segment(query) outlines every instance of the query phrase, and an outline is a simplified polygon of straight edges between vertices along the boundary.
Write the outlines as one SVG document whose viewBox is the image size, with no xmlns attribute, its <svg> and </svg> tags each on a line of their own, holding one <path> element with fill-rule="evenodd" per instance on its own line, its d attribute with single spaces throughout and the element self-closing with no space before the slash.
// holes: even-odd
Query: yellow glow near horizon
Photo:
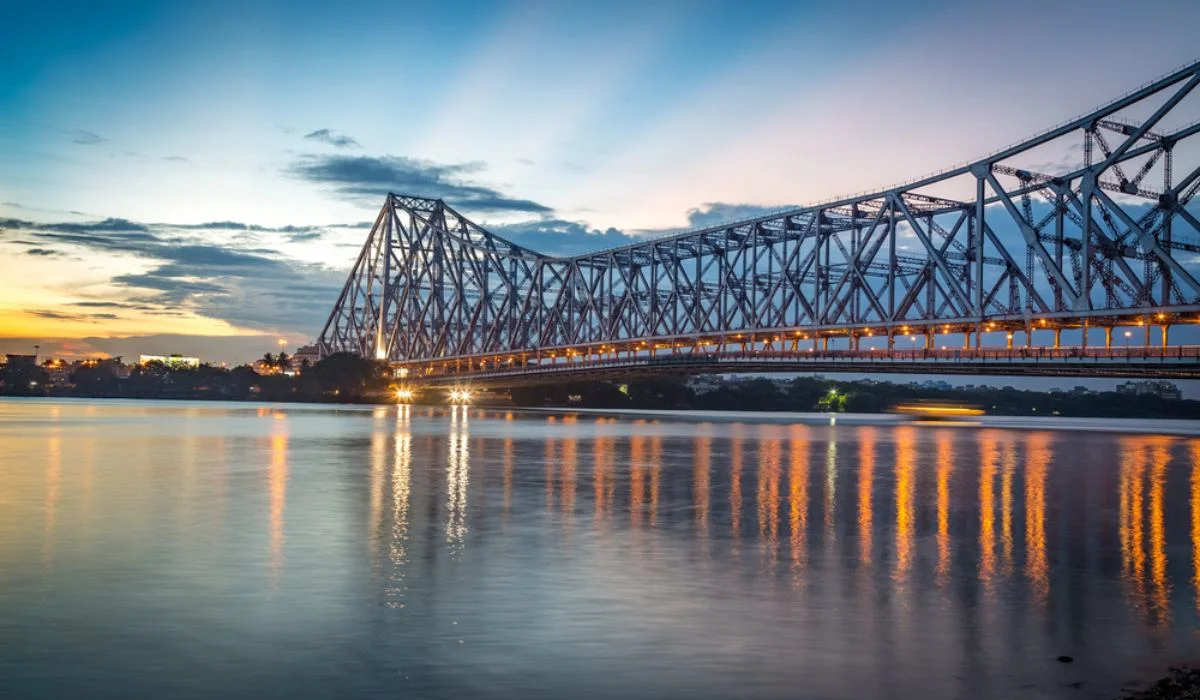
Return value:
<svg viewBox="0 0 1200 700">
<path fill-rule="evenodd" d="M 88 337 L 116 337 L 152 334 L 177 334 L 213 336 L 256 335 L 261 333 L 239 328 L 225 321 L 200 315 L 185 306 L 157 309 L 140 307 L 155 306 L 129 300 L 147 292 L 114 284 L 111 279 L 116 275 L 144 273 L 154 267 L 151 263 L 122 256 L 90 254 L 86 261 L 60 257 L 46 258 L 16 254 L 14 247 L 0 247 L 0 279 L 5 280 L 0 296 L 0 338 L 47 338 L 76 339 Z M 109 302 L 115 306 L 79 306 L 97 302 Z M 151 313 L 170 310 L 171 314 Z"/>
</svg>

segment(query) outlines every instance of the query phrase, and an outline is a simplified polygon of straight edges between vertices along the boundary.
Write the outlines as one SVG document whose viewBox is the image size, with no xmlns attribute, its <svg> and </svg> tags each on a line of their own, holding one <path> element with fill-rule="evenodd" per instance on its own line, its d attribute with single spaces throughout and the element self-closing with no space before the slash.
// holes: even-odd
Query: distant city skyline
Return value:
<svg viewBox="0 0 1200 700">
<path fill-rule="evenodd" d="M 86 3 L 14 4 L 0 11 L 0 351 L 86 356 L 189 353 L 217 362 L 244 362 L 287 342 L 290 351 L 316 336 L 386 191 L 438 196 L 500 234 L 553 253 L 575 252 L 889 184 L 980 155 L 1071 117 L 1197 57 L 1191 28 L 1200 24 L 1200 5 L 1166 0 L 1125 7 L 1073 2 L 970 7 L 952 3 L 867 3 L 845 8 L 787 2 L 515 3 L 358 3 L 349 8 L 317 3 L 124 3 L 115 8 Z"/>
</svg>

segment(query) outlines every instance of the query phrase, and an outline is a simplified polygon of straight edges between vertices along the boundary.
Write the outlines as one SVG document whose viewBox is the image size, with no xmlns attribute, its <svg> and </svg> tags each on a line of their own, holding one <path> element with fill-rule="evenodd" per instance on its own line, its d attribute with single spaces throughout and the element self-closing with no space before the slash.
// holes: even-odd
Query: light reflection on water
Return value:
<svg viewBox="0 0 1200 700">
<path fill-rule="evenodd" d="M 886 425 L 743 424 L 405 407 L 337 408 L 175 403 L 4 401 L 0 414 L 0 697 L 350 697 L 1111 697 L 1124 684 L 1200 658 L 1200 439 L 1144 435 Z"/>
</svg>

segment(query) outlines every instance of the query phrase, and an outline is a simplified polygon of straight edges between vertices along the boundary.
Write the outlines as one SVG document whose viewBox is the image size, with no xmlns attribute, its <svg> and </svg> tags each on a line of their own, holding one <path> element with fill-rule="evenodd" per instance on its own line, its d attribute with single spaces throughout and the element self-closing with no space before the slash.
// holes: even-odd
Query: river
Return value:
<svg viewBox="0 0 1200 700">
<path fill-rule="evenodd" d="M 1169 665 L 1200 662 L 1200 437 L 1124 431 L 1123 422 L 1090 422 L 1090 430 L 1057 430 L 1053 420 L 1014 426 L 937 426 L 815 417 L 620 416 L 455 408 L 270 405 L 189 402 L 0 400 L 0 698 L 862 698 L 1111 698 L 1129 683 L 1158 677 Z"/>
</svg>

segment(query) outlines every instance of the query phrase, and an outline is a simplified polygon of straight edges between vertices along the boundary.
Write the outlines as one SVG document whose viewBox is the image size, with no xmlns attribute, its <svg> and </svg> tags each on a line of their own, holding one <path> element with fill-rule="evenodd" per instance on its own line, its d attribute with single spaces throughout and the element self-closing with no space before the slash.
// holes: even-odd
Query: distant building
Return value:
<svg viewBox="0 0 1200 700">
<path fill-rule="evenodd" d="M 72 371 L 78 368 L 89 367 L 109 370 L 113 375 L 122 378 L 129 377 L 130 367 L 124 363 L 122 356 L 116 356 L 105 358 L 91 358 L 75 361 L 71 366 Z"/>
<path fill-rule="evenodd" d="M 13 354 L 5 354 L 5 364 L 15 367 L 21 366 L 28 367 L 35 367 L 37 356 L 35 355 Z"/>
<path fill-rule="evenodd" d="M 1181 392 L 1175 384 L 1164 380 L 1128 381 L 1117 386 L 1117 392 L 1136 395 L 1151 395 L 1162 399 L 1177 400 L 1182 398 Z"/>
<path fill-rule="evenodd" d="M 46 361 L 42 366 L 48 377 L 49 383 L 53 386 L 61 386 L 66 384 L 73 369 L 71 364 L 59 358 L 55 358 Z"/>
<path fill-rule="evenodd" d="M 713 391 L 724 385 L 724 380 L 718 375 L 698 375 L 688 380 L 687 384 L 695 393 L 705 393 Z"/>
<path fill-rule="evenodd" d="M 172 354 L 167 356 L 157 355 L 140 355 L 139 360 L 140 365 L 158 362 L 175 369 L 197 368 L 200 364 L 200 359 L 195 357 L 188 357 L 177 354 Z"/>
<path fill-rule="evenodd" d="M 292 356 L 292 368 L 297 372 L 301 370 L 306 360 L 309 366 L 315 365 L 320 360 L 317 345 L 300 346 Z"/>
</svg>

